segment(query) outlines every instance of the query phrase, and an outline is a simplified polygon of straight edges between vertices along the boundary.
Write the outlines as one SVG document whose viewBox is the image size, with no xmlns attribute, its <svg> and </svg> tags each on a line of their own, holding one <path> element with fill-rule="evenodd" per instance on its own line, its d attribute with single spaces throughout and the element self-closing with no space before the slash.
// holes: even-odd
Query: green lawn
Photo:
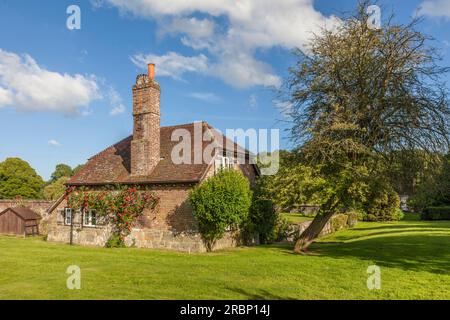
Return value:
<svg viewBox="0 0 450 320">
<path fill-rule="evenodd" d="M 393 223 L 360 223 L 355 229 L 342 231 L 322 239 L 312 247 L 309 255 L 294 255 L 288 246 L 281 245 L 241 248 L 208 254 L 190 254 L 138 249 L 112 249 L 77 247 L 46 242 L 35 238 L 22 239 L 10 237 L 0 237 L 0 299 L 164 299 L 374 299 L 450 299 L 450 222 L 425 222 L 412 220 Z M 82 274 L 82 289 L 73 291 L 66 289 L 66 268 L 70 265 L 80 265 Z M 366 270 L 372 263 L 381 267 L 382 289 L 369 291 L 366 286 L 367 275 Z"/>
<path fill-rule="evenodd" d="M 287 218 L 288 221 L 292 223 L 298 223 L 306 221 L 312 221 L 313 219 L 314 218 L 310 216 L 306 216 L 302 214 L 296 213 L 283 213 L 282 216 L 286 218 Z"/>
</svg>

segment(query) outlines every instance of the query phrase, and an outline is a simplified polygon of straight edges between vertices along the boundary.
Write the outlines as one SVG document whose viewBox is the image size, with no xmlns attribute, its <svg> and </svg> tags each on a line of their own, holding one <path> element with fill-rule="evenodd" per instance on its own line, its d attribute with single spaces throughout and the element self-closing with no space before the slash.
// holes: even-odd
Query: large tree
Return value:
<svg viewBox="0 0 450 320">
<path fill-rule="evenodd" d="M 347 18 L 334 30 L 324 30 L 314 36 L 307 52 L 296 51 L 300 62 L 291 69 L 291 75 L 288 81 L 293 123 L 292 135 L 308 161 L 320 168 L 321 173 L 334 188 L 321 206 L 320 211 L 311 224 L 300 237 L 295 246 L 295 252 L 302 252 L 311 244 L 334 213 L 342 207 L 348 207 L 365 195 L 359 192 L 374 179 L 389 181 L 388 168 L 400 151 L 420 149 L 426 152 L 445 152 L 449 145 L 449 124 L 450 114 L 447 90 L 442 76 L 449 70 L 438 65 L 440 58 L 429 38 L 416 29 L 418 19 L 406 25 L 396 25 L 391 16 L 380 29 L 373 29 L 367 24 L 368 16 L 366 12 L 368 1 L 362 1 L 354 15 Z"/>
<path fill-rule="evenodd" d="M 324 187 L 327 182 L 324 178 L 319 176 L 316 168 L 306 165 L 297 151 L 291 151 L 279 150 L 269 155 L 265 153 L 258 154 L 258 159 L 264 158 L 268 156 L 272 157 L 279 156 L 279 169 L 277 173 L 273 175 L 260 176 L 255 187 L 255 192 L 260 198 L 269 199 L 273 202 L 278 210 L 285 211 L 289 211 L 293 209 L 299 209 L 300 205 L 312 204 L 319 205 L 326 195 L 322 192 L 326 191 Z M 257 164 L 261 167 L 265 166 L 264 161 Z"/>
<path fill-rule="evenodd" d="M 73 174 L 74 173 L 72 169 L 69 165 L 63 164 L 58 164 L 57 166 L 56 164 L 55 170 L 52 174 L 51 176 L 50 183 L 55 182 L 61 178 L 64 177 L 71 177 Z"/>
<path fill-rule="evenodd" d="M 21 197 L 27 199 L 37 199 L 41 197 L 41 191 L 44 184 L 44 181 L 28 163 L 18 158 L 9 158 L 0 164 L 0 199 L 12 199 L 17 197 Z"/>
</svg>

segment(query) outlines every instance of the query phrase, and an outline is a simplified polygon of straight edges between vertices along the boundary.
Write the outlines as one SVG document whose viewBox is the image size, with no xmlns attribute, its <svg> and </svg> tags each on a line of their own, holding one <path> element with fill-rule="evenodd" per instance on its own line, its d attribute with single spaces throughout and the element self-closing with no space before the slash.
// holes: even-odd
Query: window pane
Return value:
<svg viewBox="0 0 450 320">
<path fill-rule="evenodd" d="M 70 225 L 71 223 L 72 214 L 72 210 L 70 208 L 66 208 L 65 211 L 65 224 Z"/>
</svg>

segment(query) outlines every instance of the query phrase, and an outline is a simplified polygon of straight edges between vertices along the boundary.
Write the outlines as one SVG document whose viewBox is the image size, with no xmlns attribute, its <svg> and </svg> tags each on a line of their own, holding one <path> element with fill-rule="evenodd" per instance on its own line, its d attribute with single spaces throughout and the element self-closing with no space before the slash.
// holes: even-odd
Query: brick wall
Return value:
<svg viewBox="0 0 450 320">
<path fill-rule="evenodd" d="M 136 83 L 133 87 L 133 140 L 131 143 L 131 174 L 134 176 L 143 176 L 150 175 L 152 171 L 156 166 L 160 160 L 160 87 L 158 83 L 150 78 L 146 75 L 139 75 L 136 80 Z"/>
</svg>

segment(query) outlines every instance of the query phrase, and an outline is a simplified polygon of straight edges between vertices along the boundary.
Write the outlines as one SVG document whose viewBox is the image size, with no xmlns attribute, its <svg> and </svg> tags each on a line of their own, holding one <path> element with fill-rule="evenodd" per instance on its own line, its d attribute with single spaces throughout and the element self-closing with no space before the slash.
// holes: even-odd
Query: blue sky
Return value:
<svg viewBox="0 0 450 320">
<path fill-rule="evenodd" d="M 319 25 L 336 23 L 341 13 L 354 7 L 356 1 L 300 0 L 216 0 L 166 1 L 144 0 L 94 0 L 90 1 L 40 0 L 0 0 L 0 162 L 8 157 L 20 157 L 30 163 L 44 179 L 48 179 L 56 164 L 65 163 L 73 166 L 83 163 L 91 156 L 130 134 L 132 130 L 131 103 L 131 88 L 137 74 L 144 72 L 143 66 L 149 61 L 156 62 L 156 74 L 162 88 L 162 126 L 204 120 L 222 131 L 228 128 L 259 129 L 286 128 L 274 88 L 281 83 L 294 59 L 289 50 L 295 46 L 304 47 L 311 32 Z M 420 29 L 436 38 L 436 46 L 443 48 L 444 64 L 450 65 L 450 1 L 440 0 L 379 0 L 383 17 L 394 11 L 398 21 L 405 22 L 421 7 L 421 14 L 426 15 Z M 65 11 L 69 5 L 78 5 L 81 9 L 81 30 L 69 30 L 65 24 L 69 15 Z M 281 147 L 291 148 L 286 134 L 282 132 Z"/>
</svg>

